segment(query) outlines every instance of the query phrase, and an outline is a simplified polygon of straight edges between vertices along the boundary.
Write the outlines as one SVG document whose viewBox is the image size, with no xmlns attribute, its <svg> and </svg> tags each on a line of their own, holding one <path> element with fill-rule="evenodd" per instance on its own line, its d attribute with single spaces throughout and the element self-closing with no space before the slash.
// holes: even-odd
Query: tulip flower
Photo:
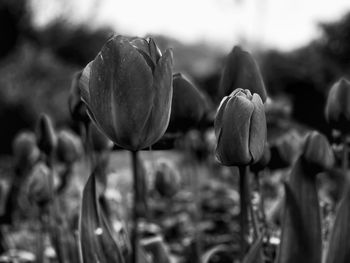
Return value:
<svg viewBox="0 0 350 263">
<path fill-rule="evenodd" d="M 333 129 L 337 129 L 347 134 L 350 130 L 350 82 L 346 79 L 342 78 L 332 86 L 329 92 L 326 105 L 325 111 L 325 115 L 326 119 Z"/>
<path fill-rule="evenodd" d="M 252 94 L 256 93 L 260 96 L 262 101 L 265 103 L 267 96 L 264 83 L 258 66 L 253 58 L 249 52 L 242 50 L 242 48 L 236 45 L 228 56 L 221 78 L 220 87 L 220 96 L 227 96 L 233 91 L 238 88 L 244 89 L 248 89 Z"/>
<path fill-rule="evenodd" d="M 20 169 L 26 169 L 30 168 L 38 161 L 40 156 L 40 152 L 36 144 L 36 139 L 34 133 L 27 131 L 18 134 L 15 138 L 13 142 L 13 152 L 15 160 L 16 166 Z"/>
<path fill-rule="evenodd" d="M 271 146 L 271 159 L 268 165 L 269 169 L 273 169 L 272 170 L 285 168 L 293 164 L 302 152 L 304 144 L 304 139 L 296 130 L 292 130 L 282 136 L 274 142 Z"/>
<path fill-rule="evenodd" d="M 82 74 L 81 70 L 75 74 L 73 78 L 69 96 L 68 101 L 68 105 L 69 109 L 72 119 L 78 122 L 81 122 L 85 124 L 90 122 L 89 116 L 88 115 L 86 111 L 86 106 L 82 100 L 81 101 L 80 81 L 80 79 Z"/>
<path fill-rule="evenodd" d="M 254 92 L 253 96 L 249 90 L 237 89 L 228 96 L 223 99 L 218 109 L 214 125 L 217 142 L 216 155 L 218 159 L 223 165 L 230 166 L 243 166 L 255 163 L 260 159 L 263 154 L 266 141 L 266 120 L 263 103 L 259 95 Z"/>
<path fill-rule="evenodd" d="M 162 137 L 169 123 L 172 97 L 172 51 L 168 49 L 163 56 L 153 39 L 146 40 L 141 38 L 129 39 L 122 36 L 115 36 L 105 43 L 101 51 L 92 62 L 87 65 L 80 80 L 82 99 L 87 106 L 89 116 L 100 130 L 117 145 L 131 151 L 136 151 L 150 146 Z"/>
<path fill-rule="evenodd" d="M 67 130 L 61 130 L 58 134 L 58 140 L 56 152 L 57 157 L 60 161 L 65 163 L 70 164 L 74 163 L 82 154 L 83 150 L 82 148 L 82 144 L 78 136 L 75 135 L 71 132 Z"/>
<path fill-rule="evenodd" d="M 201 122 L 208 112 L 209 106 L 207 99 L 201 91 L 195 87 L 193 83 L 189 80 L 181 73 L 173 74 L 173 96 L 172 103 L 170 120 L 169 125 L 167 132 L 176 132 L 180 131 L 185 132 L 192 128 L 197 128 L 199 123 Z"/>
<path fill-rule="evenodd" d="M 37 144 L 40 150 L 48 156 L 52 155 L 51 154 L 54 150 L 57 145 L 57 137 L 55 132 L 53 126 L 51 119 L 46 114 L 42 114 L 39 118 L 36 129 L 37 140 Z"/>
<path fill-rule="evenodd" d="M 333 151 L 331 146 L 325 136 L 316 131 L 312 131 L 307 135 L 304 147 L 302 156 L 308 167 L 315 169 L 318 171 L 322 171 L 322 170 L 331 168 L 335 164 L 335 159 Z"/>
</svg>

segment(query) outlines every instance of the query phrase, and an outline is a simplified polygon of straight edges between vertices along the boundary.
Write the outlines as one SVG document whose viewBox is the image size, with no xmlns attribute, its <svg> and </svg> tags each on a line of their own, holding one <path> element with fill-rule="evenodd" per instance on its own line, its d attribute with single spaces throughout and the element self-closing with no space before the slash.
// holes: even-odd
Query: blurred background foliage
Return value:
<svg viewBox="0 0 350 263">
<path fill-rule="evenodd" d="M 45 112 L 53 117 L 57 126 L 63 126 L 72 125 L 67 108 L 67 100 L 73 74 L 87 63 L 92 60 L 107 39 L 112 35 L 118 33 L 107 27 L 103 28 L 93 29 L 83 23 L 73 24 L 63 18 L 59 18 L 44 28 L 36 28 L 32 20 L 32 14 L 27 0 L 0 0 L 0 33 L 2 37 L 0 44 L 0 121 L 4 127 L 0 132 L 0 154 L 9 153 L 11 149 L 11 142 L 15 134 L 21 129 L 32 128 L 40 112 Z M 273 98 L 288 98 L 292 105 L 291 116 L 298 122 L 310 127 L 316 128 L 329 135 L 330 131 L 325 122 L 323 112 L 326 96 L 331 84 L 343 75 L 348 76 L 350 63 L 350 13 L 335 22 L 320 24 L 321 34 L 309 44 L 301 48 L 288 52 L 283 52 L 275 50 L 256 50 L 255 55 L 260 65 L 269 94 Z M 177 40 L 162 36 L 153 36 L 163 50 L 167 45 L 173 47 L 175 60 L 175 71 L 181 71 L 190 74 L 200 89 L 204 90 L 216 104 L 220 101 L 218 90 L 220 75 L 226 55 L 219 49 L 202 43 L 186 45 Z M 282 108 L 284 103 L 280 103 Z"/>
</svg>

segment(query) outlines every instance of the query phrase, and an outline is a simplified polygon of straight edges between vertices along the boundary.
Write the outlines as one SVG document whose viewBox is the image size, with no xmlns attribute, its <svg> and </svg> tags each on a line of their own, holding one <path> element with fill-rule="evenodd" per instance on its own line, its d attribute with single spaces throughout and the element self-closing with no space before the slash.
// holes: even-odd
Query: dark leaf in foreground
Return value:
<svg viewBox="0 0 350 263">
<path fill-rule="evenodd" d="M 219 245 L 217 246 L 216 246 L 204 253 L 201 258 L 201 263 L 209 263 L 212 257 L 217 254 L 220 253 L 224 252 L 228 253 L 231 249 L 226 245 Z"/>
<path fill-rule="evenodd" d="M 322 251 L 321 228 L 319 205 L 316 186 L 316 178 L 315 174 L 306 173 L 302 159 L 299 158 L 292 169 L 290 181 L 285 184 L 286 197 L 286 201 L 283 221 L 281 243 L 280 250 L 277 257 L 277 263 L 320 263 Z"/>
<path fill-rule="evenodd" d="M 120 248 L 113 238 L 109 228 L 106 222 L 102 220 L 99 207 L 96 196 L 96 184 L 94 172 L 89 178 L 84 188 L 82 200 L 82 206 L 81 210 L 79 235 L 83 261 L 85 263 L 93 263 L 98 262 L 105 263 L 109 262 L 120 263 L 124 262 Z"/>
<path fill-rule="evenodd" d="M 339 204 L 337 211 L 335 220 L 334 225 L 331 236 L 327 255 L 325 263 L 341 263 L 350 262 L 350 241 L 349 243 L 350 235 L 350 223 L 349 225 L 350 217 L 350 190 L 347 188 L 345 193 Z"/>
<path fill-rule="evenodd" d="M 260 235 L 255 241 L 244 258 L 243 261 L 243 263 L 264 263 L 262 251 L 263 239 L 263 235 Z"/>
</svg>

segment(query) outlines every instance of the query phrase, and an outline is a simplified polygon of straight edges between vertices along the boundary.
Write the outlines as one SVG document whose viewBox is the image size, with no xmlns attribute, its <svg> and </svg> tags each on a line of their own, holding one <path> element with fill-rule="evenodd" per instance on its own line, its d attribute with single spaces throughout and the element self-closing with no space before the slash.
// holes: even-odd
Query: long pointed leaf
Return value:
<svg viewBox="0 0 350 263">
<path fill-rule="evenodd" d="M 329 244 L 328 251 L 326 259 L 326 263 L 343 263 L 350 262 L 350 201 L 350 191 L 348 187 L 345 193 L 339 204 L 336 215 L 336 217 L 333 228 Z"/>
<path fill-rule="evenodd" d="M 286 199 L 282 230 L 281 246 L 277 258 L 277 263 L 320 263 L 321 261 L 322 250 L 321 227 L 319 205 L 316 186 L 316 174 L 310 174 L 310 171 L 307 172 L 305 167 L 301 158 L 299 158 L 292 169 L 290 181 L 285 184 L 286 195 Z"/>
<path fill-rule="evenodd" d="M 94 263 L 98 262 L 103 263 L 107 263 L 111 262 L 116 263 L 123 263 L 124 261 L 120 249 L 113 238 L 106 221 L 102 220 L 101 213 L 96 196 L 96 182 L 94 173 L 92 173 L 89 178 L 83 190 L 82 205 L 81 210 L 79 235 L 83 261 L 85 263 Z"/>
<path fill-rule="evenodd" d="M 255 241 L 244 258 L 243 261 L 243 263 L 263 263 L 263 254 L 262 250 L 263 240 L 263 235 L 261 234 Z"/>
</svg>

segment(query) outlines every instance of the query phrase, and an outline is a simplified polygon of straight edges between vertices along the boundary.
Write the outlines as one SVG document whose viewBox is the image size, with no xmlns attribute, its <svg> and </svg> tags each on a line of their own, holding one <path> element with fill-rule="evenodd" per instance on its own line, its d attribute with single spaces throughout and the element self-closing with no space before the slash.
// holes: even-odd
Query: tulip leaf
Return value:
<svg viewBox="0 0 350 263">
<path fill-rule="evenodd" d="M 290 176 L 290 181 L 285 184 L 286 200 L 282 228 L 281 246 L 277 258 L 277 263 L 292 263 L 296 262 L 301 263 L 320 263 L 321 261 L 322 250 L 321 227 L 319 207 L 318 197 L 316 187 L 316 174 L 311 174 L 307 173 L 304 164 L 300 156 L 292 170 Z"/>
<path fill-rule="evenodd" d="M 350 235 L 350 223 L 349 225 L 350 217 L 350 191 L 348 187 L 345 193 L 339 204 L 336 214 L 336 216 L 331 236 L 329 244 L 328 251 L 326 258 L 326 263 L 344 263 L 350 261 L 350 241 L 349 243 Z"/>
<path fill-rule="evenodd" d="M 153 261 L 153 262 L 166 263 L 170 263 L 171 261 L 170 255 L 167 249 L 166 248 L 164 241 L 159 237 L 151 237 L 153 238 L 149 238 L 142 240 L 141 239 L 142 246 L 146 252 L 147 252 L 152 255 Z"/>
<path fill-rule="evenodd" d="M 220 245 L 216 246 L 207 251 L 202 255 L 200 263 L 209 263 L 211 258 L 218 253 L 225 252 L 229 252 L 231 248 L 226 245 Z"/>
<path fill-rule="evenodd" d="M 243 263 L 260 263 L 264 262 L 263 257 L 262 249 L 263 241 L 263 235 L 260 235 L 255 241 L 244 258 L 243 261 Z"/>
<path fill-rule="evenodd" d="M 80 223 L 79 234 L 83 263 L 93 263 L 97 262 L 106 263 L 110 262 L 119 263 L 124 263 L 124 261 L 120 248 L 113 238 L 112 234 L 107 224 L 106 220 L 103 220 L 98 202 L 96 196 L 96 183 L 95 174 L 92 172 L 85 186 L 83 191 L 82 204 L 80 218 Z"/>
</svg>

